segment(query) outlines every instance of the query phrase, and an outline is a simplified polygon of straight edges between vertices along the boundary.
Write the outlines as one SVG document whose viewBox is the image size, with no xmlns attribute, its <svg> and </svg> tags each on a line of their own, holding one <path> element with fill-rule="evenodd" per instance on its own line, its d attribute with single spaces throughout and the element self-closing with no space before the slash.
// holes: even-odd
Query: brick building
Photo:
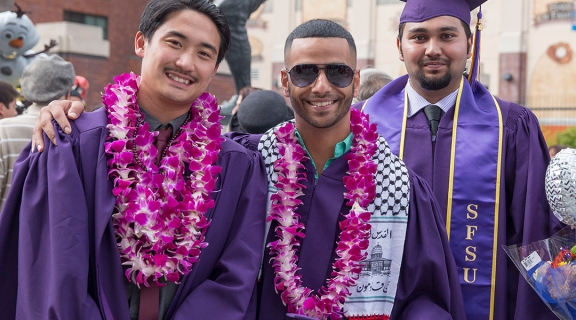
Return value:
<svg viewBox="0 0 576 320">
<path fill-rule="evenodd" d="M 148 0 L 115 1 L 111 0 L 79 0 L 73 1 L 51 0 L 18 0 L 18 4 L 28 15 L 35 24 L 40 34 L 40 40 L 34 50 L 39 51 L 53 38 L 60 44 L 49 51 L 58 54 L 65 59 L 73 63 L 76 73 L 87 78 L 90 84 L 90 88 L 86 100 L 90 111 L 101 104 L 100 93 L 106 84 L 110 83 L 115 75 L 130 71 L 139 73 L 141 64 L 140 59 L 134 52 L 134 38 L 138 28 L 140 16 Z M 228 99 L 234 92 L 233 80 L 224 66 L 223 72 L 218 74 L 209 89 L 221 101 Z"/>
</svg>

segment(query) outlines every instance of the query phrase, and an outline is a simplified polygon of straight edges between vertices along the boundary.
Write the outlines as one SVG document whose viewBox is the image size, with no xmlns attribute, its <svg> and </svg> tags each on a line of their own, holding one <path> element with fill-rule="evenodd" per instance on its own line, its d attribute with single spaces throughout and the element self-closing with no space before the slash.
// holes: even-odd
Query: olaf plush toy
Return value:
<svg viewBox="0 0 576 320">
<path fill-rule="evenodd" d="M 0 80 L 10 83 L 12 86 L 17 87 L 24 68 L 33 60 L 34 56 L 47 51 L 56 45 L 56 42 L 52 39 L 49 45 L 45 45 L 45 50 L 34 53 L 28 52 L 39 42 L 39 35 L 32 21 L 16 3 L 17 12 L 11 11 L 0 12 Z"/>
</svg>

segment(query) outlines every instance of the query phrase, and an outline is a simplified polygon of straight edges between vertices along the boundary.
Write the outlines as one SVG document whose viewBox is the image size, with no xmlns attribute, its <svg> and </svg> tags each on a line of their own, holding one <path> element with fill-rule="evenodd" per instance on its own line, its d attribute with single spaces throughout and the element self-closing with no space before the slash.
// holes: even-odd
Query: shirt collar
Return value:
<svg viewBox="0 0 576 320">
<path fill-rule="evenodd" d="M 148 113 L 142 108 L 140 108 L 141 112 L 145 115 L 144 121 L 149 124 L 150 130 L 151 131 L 157 131 L 163 128 L 165 126 L 160 121 Z M 188 113 L 186 113 L 170 121 L 167 125 L 171 125 L 173 129 L 173 132 L 175 132 L 182 126 L 188 115 Z"/>
<path fill-rule="evenodd" d="M 343 140 L 339 142 L 335 145 L 334 156 L 333 158 L 328 159 L 324 166 L 323 171 L 336 159 L 340 157 L 350 150 L 352 145 L 353 135 L 351 131 L 348 136 Z M 301 146 L 303 147 L 316 169 L 316 165 L 310 155 L 298 130 L 296 128 L 295 133 Z M 316 179 L 318 177 L 316 171 Z"/>
<path fill-rule="evenodd" d="M 408 117 L 411 117 L 420 111 L 420 110 L 429 105 L 432 104 L 419 94 L 416 91 L 410 84 L 410 81 L 408 81 L 406 87 L 409 103 Z M 451 109 L 455 104 L 457 96 L 458 90 L 457 89 L 436 103 L 433 103 L 441 108 L 445 113 Z"/>
</svg>

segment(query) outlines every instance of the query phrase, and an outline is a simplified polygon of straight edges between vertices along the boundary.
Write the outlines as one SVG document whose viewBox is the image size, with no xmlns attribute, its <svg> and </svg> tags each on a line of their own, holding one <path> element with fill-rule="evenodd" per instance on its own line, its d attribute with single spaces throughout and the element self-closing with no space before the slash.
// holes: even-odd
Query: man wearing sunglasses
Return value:
<svg viewBox="0 0 576 320">
<path fill-rule="evenodd" d="M 288 316 L 299 319 L 323 319 L 343 314 L 348 319 L 422 319 L 464 319 L 463 303 L 456 271 L 436 201 L 427 184 L 405 167 L 359 111 L 350 109 L 352 100 L 359 92 L 360 71 L 356 70 L 356 46 L 350 33 L 336 23 L 326 20 L 313 20 L 300 25 L 288 36 L 285 46 L 285 68 L 281 73 L 284 95 L 290 97 L 296 120 L 281 124 L 262 135 L 235 133 L 229 135 L 245 146 L 262 154 L 268 173 L 270 201 L 268 234 L 258 292 L 259 300 L 258 319 L 283 320 Z"/>
<path fill-rule="evenodd" d="M 426 184 L 405 167 L 359 111 L 350 109 L 352 100 L 359 92 L 360 71 L 356 70 L 356 47 L 351 34 L 338 24 L 327 20 L 311 20 L 297 27 L 287 38 L 284 51 L 285 68 L 281 72 L 281 81 L 285 96 L 289 97 L 295 112 L 295 120 L 278 126 L 261 135 L 232 134 L 235 139 L 251 149 L 259 149 L 267 168 L 271 198 L 268 220 L 270 224 L 259 291 L 259 318 L 271 320 L 289 317 L 323 319 L 343 312 L 347 319 L 416 319 L 464 319 L 463 304 L 454 263 L 435 200 Z M 354 215 L 362 212 L 367 215 L 362 220 Z"/>
</svg>

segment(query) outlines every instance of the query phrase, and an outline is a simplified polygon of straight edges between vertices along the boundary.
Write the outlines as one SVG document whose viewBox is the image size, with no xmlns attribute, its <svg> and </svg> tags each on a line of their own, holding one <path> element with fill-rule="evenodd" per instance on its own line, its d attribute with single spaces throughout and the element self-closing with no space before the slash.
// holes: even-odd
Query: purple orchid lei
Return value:
<svg viewBox="0 0 576 320">
<path fill-rule="evenodd" d="M 158 167 L 156 161 L 158 152 L 153 143 L 158 132 L 151 132 L 135 100 L 141 78 L 133 73 L 125 73 L 114 78 L 115 84 L 108 84 L 102 97 L 109 117 L 108 125 L 109 135 L 105 144 L 105 151 L 109 157 L 108 163 L 109 169 L 108 177 L 114 181 L 113 193 L 116 197 L 116 206 L 112 216 L 122 262 L 129 267 L 124 275 L 139 286 L 143 284 L 147 286 L 150 278 L 159 286 L 163 285 L 158 281 L 162 278 L 172 282 L 178 282 L 182 276 L 188 274 L 199 257 L 201 250 L 209 244 L 204 241 L 204 235 L 210 223 L 204 215 L 215 204 L 209 194 L 214 190 L 217 175 L 222 168 L 215 165 L 222 144 L 220 120 L 217 103 L 214 97 L 205 92 L 191 105 L 189 119 L 175 135 Z M 185 178 L 186 165 L 191 173 L 189 179 Z"/>
<path fill-rule="evenodd" d="M 269 244 L 275 276 L 274 282 L 276 290 L 281 291 L 281 299 L 288 308 L 288 312 L 306 315 L 320 319 L 341 319 L 343 314 L 342 310 L 346 297 L 350 295 L 349 288 L 355 285 L 361 271 L 360 262 L 366 258 L 371 227 L 369 223 L 371 215 L 365 208 L 373 201 L 376 194 L 376 185 L 374 177 L 378 166 L 371 160 L 377 151 L 377 141 L 376 124 L 370 124 L 368 116 L 357 110 L 351 109 L 351 130 L 354 136 L 351 151 L 344 157 L 348 162 L 349 170 L 343 180 L 347 191 L 344 196 L 347 200 L 346 205 L 351 206 L 351 210 L 339 224 L 341 232 L 336 251 L 337 255 L 330 278 L 325 286 L 319 289 L 318 294 L 314 294 L 311 289 L 302 286 L 301 275 L 297 275 L 297 262 L 296 249 L 304 236 L 304 225 L 298 221 L 300 217 L 295 211 L 302 202 L 298 198 L 303 195 L 303 185 L 298 182 L 306 179 L 303 162 L 309 158 L 295 136 L 295 126 L 290 122 L 275 131 L 278 140 L 277 144 L 281 156 L 274 164 L 274 168 L 278 175 L 277 192 L 271 196 L 271 205 L 267 221 L 275 221 L 279 224 L 275 231 L 278 239 Z"/>
</svg>

